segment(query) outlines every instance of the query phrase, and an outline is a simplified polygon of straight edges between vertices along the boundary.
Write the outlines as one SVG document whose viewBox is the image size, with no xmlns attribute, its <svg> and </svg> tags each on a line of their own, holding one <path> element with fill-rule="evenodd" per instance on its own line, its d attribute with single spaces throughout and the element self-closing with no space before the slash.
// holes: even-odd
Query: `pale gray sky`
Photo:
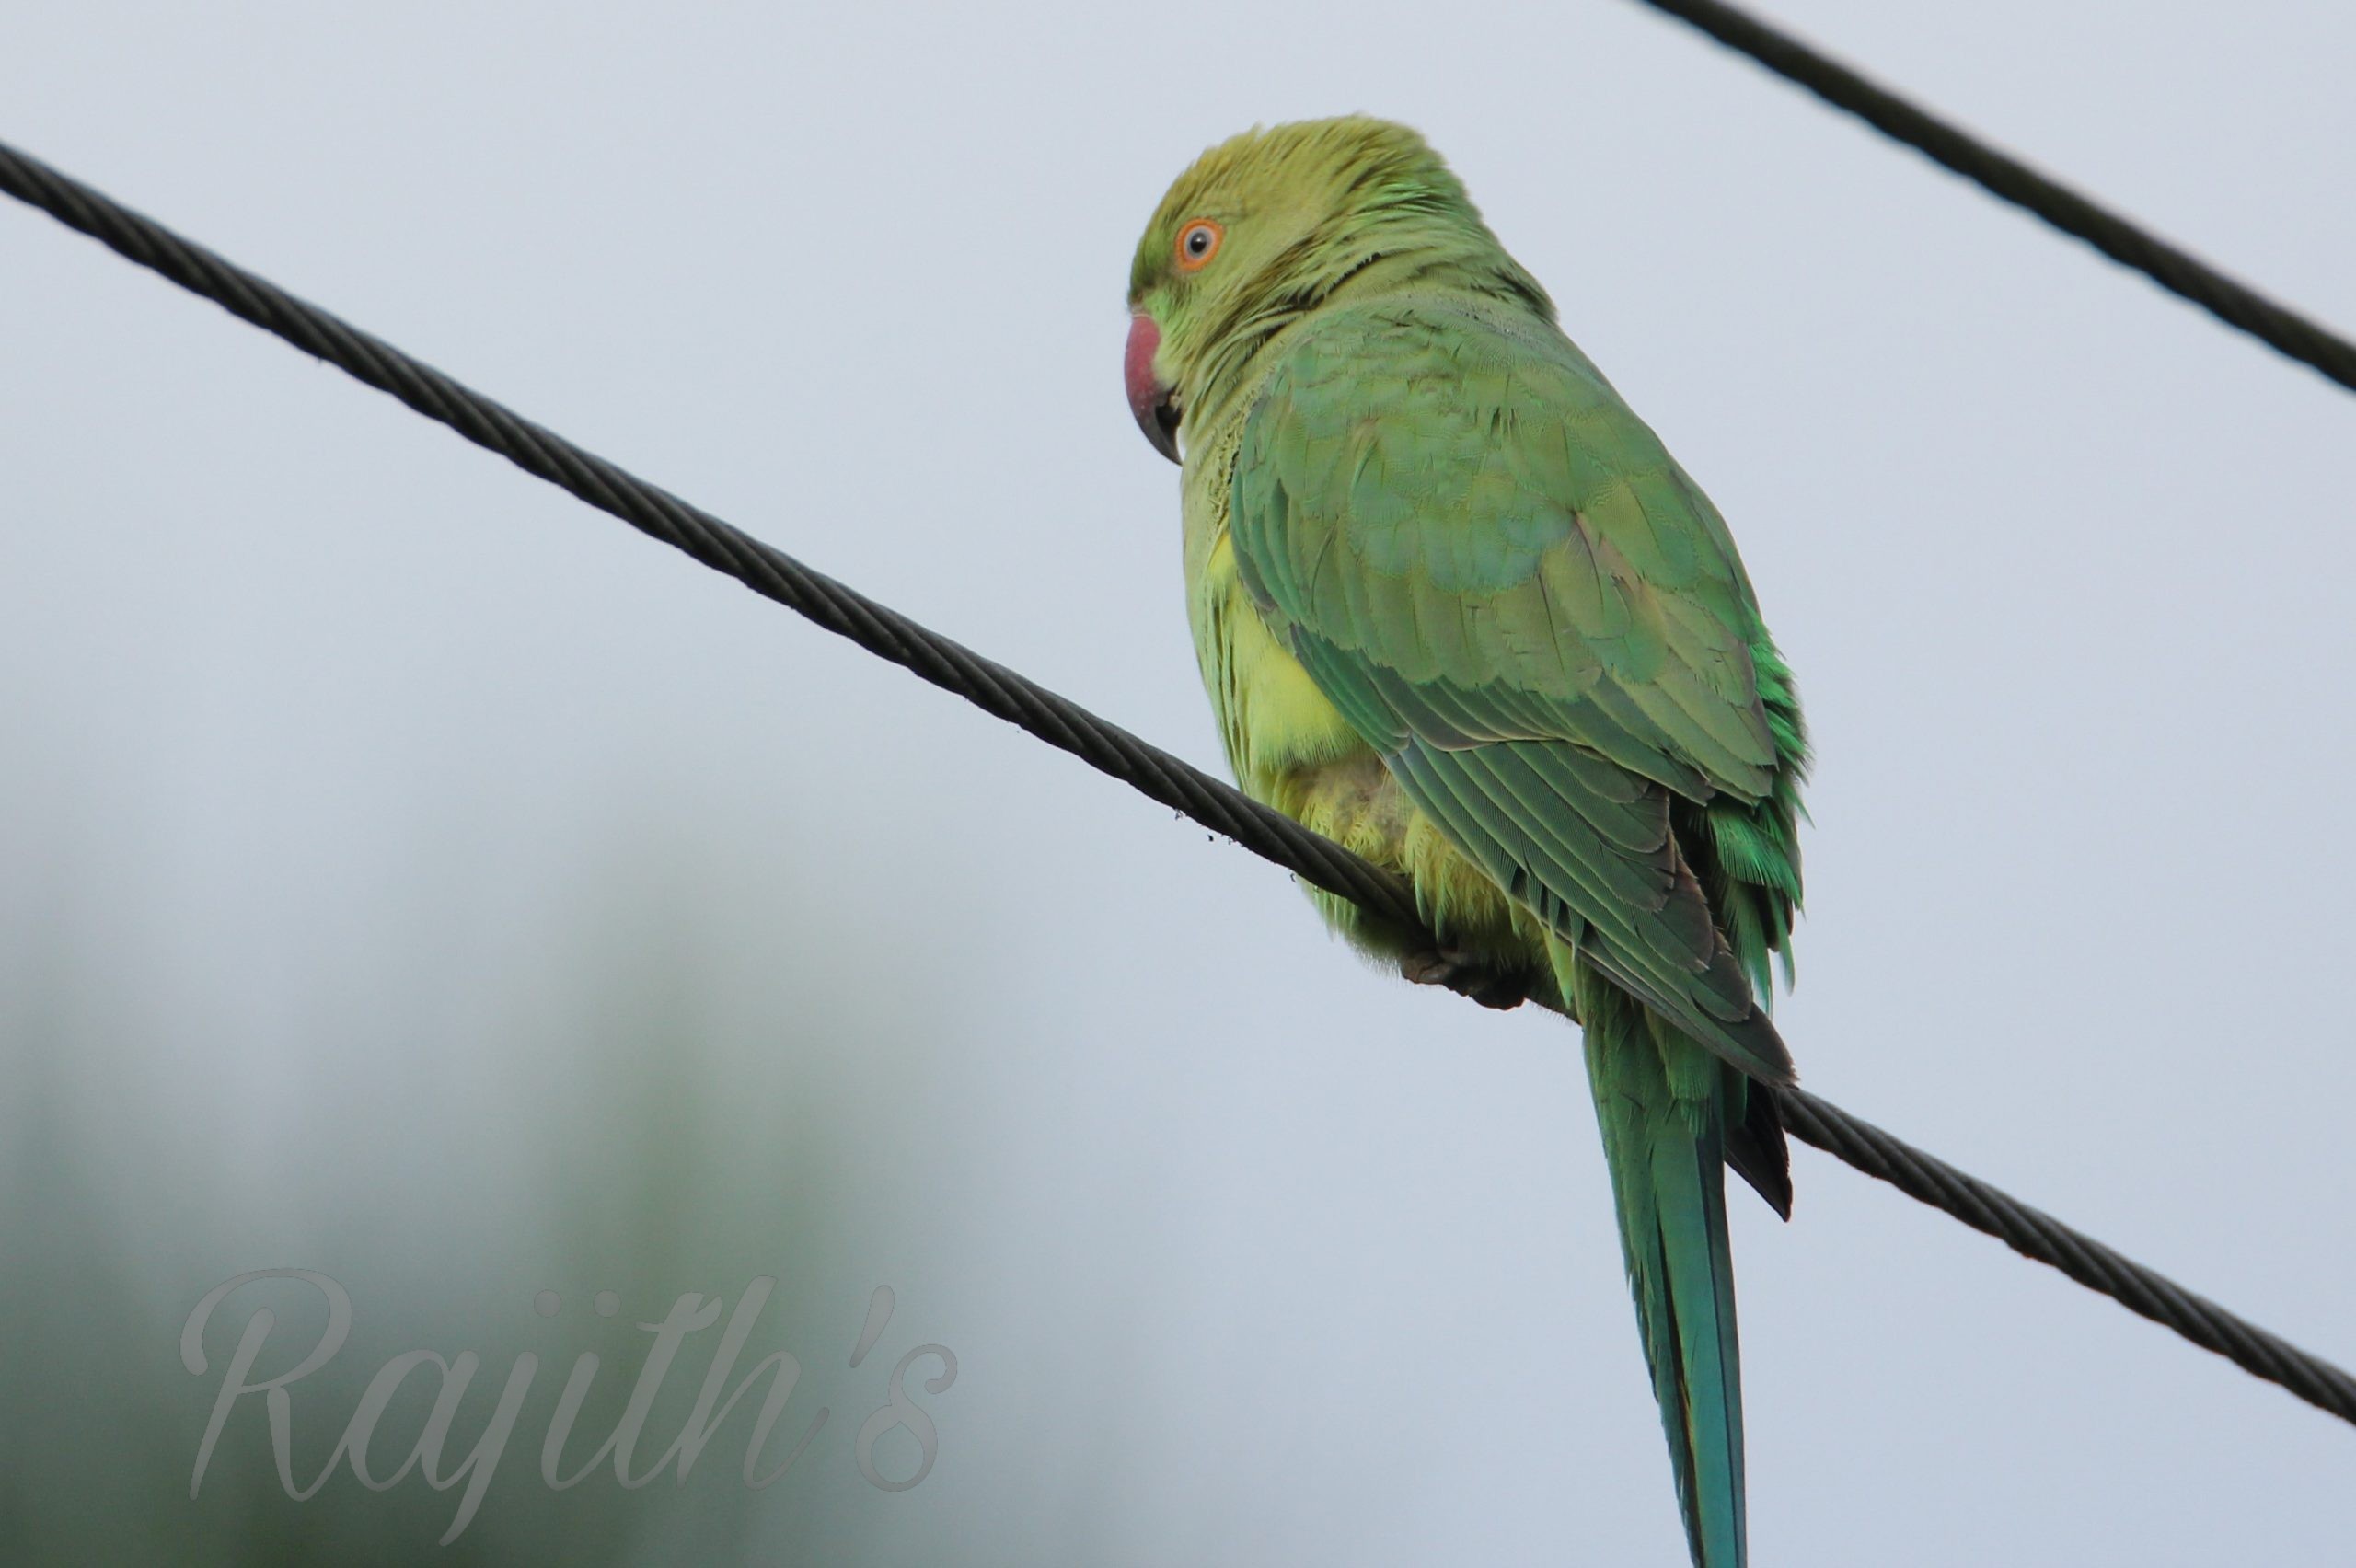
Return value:
<svg viewBox="0 0 2356 1568">
<path fill-rule="evenodd" d="M 164 1328 L 82 1368 L 152 1368 L 136 1410 L 191 1452 L 212 1387 L 179 1371 L 169 1336 L 204 1288 L 246 1268 L 305 1264 L 408 1315 L 375 1349 L 537 1346 L 532 1290 L 736 1293 L 758 1255 L 817 1302 L 795 1353 L 834 1379 L 872 1285 L 899 1292 L 890 1354 L 937 1339 L 962 1357 L 925 1484 L 891 1496 L 858 1485 L 848 1441 L 873 1389 L 846 1381 L 817 1479 L 750 1503 L 767 1561 L 1676 1564 L 1683 1556 L 1570 1031 L 1546 1016 L 1494 1017 L 1361 971 L 1276 871 L 798 621 L 22 208 L 0 212 L 0 1008 L 13 1112 L 58 1159 L 11 1182 L 18 1343 L 100 1253 L 144 1283 Z M 1063 7 L 126 5 L 96 0 L 0 19 L 0 133 L 682 494 L 1208 767 L 1218 763 L 1179 599 L 1175 474 L 1138 439 L 1115 385 L 1129 247 L 1167 182 L 1200 147 L 1250 123 L 1362 109 L 1423 127 L 1595 357 L 1726 511 L 1806 695 L 1819 745 L 1799 988 L 1780 1013 L 1808 1084 L 2325 1354 L 2356 1360 L 2347 1122 L 2350 839 L 2336 820 L 2356 740 L 2349 397 L 1635 5 Z M 2340 1557 L 2355 1432 L 1809 1150 L 1792 1226 L 1737 1203 L 1755 1558 L 1763 1565 L 2304 1562 Z M 1773 14 L 2326 320 L 2356 325 L 2356 23 L 2330 6 L 1780 0 Z M 671 1195 L 739 1239 L 623 1279 L 644 1202 L 612 1151 L 706 1150 Z M 83 1479 L 109 1505 L 203 1512 L 168 1465 L 159 1482 Z M 582 1192 L 605 1194 L 585 1234 L 533 1217 Z M 612 974 L 641 962 L 676 980 L 650 1001 Z M 539 1489 L 525 1454 L 493 1491 Z"/>
</svg>

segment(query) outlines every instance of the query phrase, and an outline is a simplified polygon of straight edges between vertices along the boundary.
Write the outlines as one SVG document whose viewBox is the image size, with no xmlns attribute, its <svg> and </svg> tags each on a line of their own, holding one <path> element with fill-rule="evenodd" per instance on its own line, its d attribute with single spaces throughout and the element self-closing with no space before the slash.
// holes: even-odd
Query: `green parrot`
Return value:
<svg viewBox="0 0 2356 1568">
<path fill-rule="evenodd" d="M 1559 327 L 1548 294 L 1498 243 L 1444 161 L 1411 129 L 1352 116 L 1253 131 L 1209 149 L 1171 187 L 1135 251 L 1125 371 L 1131 409 L 1154 447 L 1182 466 L 1184 577 L 1196 654 L 1232 770 L 1249 794 L 1408 880 L 1438 943 L 1321 892 L 1322 914 L 1353 943 L 1405 974 L 1501 1006 L 1528 994 L 1555 999 L 1579 1021 L 1631 1286 L 1693 1562 L 1739 1568 L 1747 1555 L 1739 1365 L 1722 1169 L 1729 1163 L 1788 1218 L 1788 1156 L 1770 1086 L 1794 1082 L 1791 1057 L 1767 1014 L 1773 954 L 1785 972 L 1801 886 L 1796 827 L 1807 749 L 1797 698 L 1720 513 Z"/>
</svg>

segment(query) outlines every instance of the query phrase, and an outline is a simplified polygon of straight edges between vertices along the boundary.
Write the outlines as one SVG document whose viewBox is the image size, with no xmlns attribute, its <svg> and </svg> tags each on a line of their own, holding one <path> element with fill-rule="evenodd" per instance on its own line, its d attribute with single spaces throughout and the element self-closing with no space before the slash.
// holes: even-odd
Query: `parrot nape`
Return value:
<svg viewBox="0 0 2356 1568">
<path fill-rule="evenodd" d="M 1247 793 L 1411 881 L 1428 935 L 1314 892 L 1323 916 L 1355 945 L 1406 974 L 1499 1004 L 1526 994 L 1555 998 L 1579 1021 L 1632 1290 L 1693 1562 L 1740 1568 L 1747 1555 L 1739 1364 L 1722 1168 L 1729 1163 L 1788 1218 L 1789 1159 L 1770 1087 L 1794 1082 L 1792 1059 L 1767 1014 L 1773 954 L 1784 968 L 1801 891 L 1796 822 L 1807 747 L 1795 689 L 1719 513 L 1559 326 L 1548 294 L 1498 243 L 1444 161 L 1411 129 L 1353 116 L 1253 131 L 1209 149 L 1172 185 L 1134 253 L 1125 373 L 1131 410 L 1156 450 L 1182 465 L 1184 576 L 1196 654 L 1232 770 Z"/>
</svg>

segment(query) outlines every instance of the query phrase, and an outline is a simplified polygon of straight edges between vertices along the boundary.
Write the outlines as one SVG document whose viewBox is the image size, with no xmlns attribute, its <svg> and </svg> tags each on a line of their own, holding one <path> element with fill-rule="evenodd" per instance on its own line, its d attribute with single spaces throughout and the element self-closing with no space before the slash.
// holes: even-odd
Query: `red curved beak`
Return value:
<svg viewBox="0 0 2356 1568">
<path fill-rule="evenodd" d="M 1174 464 L 1181 461 L 1176 437 L 1182 417 L 1172 388 L 1160 381 L 1152 365 L 1160 340 L 1159 328 L 1149 315 L 1134 314 L 1125 351 L 1125 383 L 1130 408 L 1140 429 L 1154 448 Z"/>
</svg>

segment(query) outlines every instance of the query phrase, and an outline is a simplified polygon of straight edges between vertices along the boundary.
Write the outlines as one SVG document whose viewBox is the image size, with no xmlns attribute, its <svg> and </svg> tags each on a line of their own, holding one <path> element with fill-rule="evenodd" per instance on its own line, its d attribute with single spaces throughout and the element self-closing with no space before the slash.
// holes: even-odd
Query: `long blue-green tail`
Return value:
<svg viewBox="0 0 2356 1568">
<path fill-rule="evenodd" d="M 1742 1084 L 1715 1056 L 1653 1018 L 1615 988 L 1591 981 L 1578 986 L 1588 1072 L 1614 1193 L 1625 1261 L 1693 1561 L 1701 1568 L 1743 1568 L 1747 1559 L 1742 1413 L 1737 1324 L 1724 1189 L 1725 1138 L 1729 1121 L 1739 1124 Z"/>
</svg>

